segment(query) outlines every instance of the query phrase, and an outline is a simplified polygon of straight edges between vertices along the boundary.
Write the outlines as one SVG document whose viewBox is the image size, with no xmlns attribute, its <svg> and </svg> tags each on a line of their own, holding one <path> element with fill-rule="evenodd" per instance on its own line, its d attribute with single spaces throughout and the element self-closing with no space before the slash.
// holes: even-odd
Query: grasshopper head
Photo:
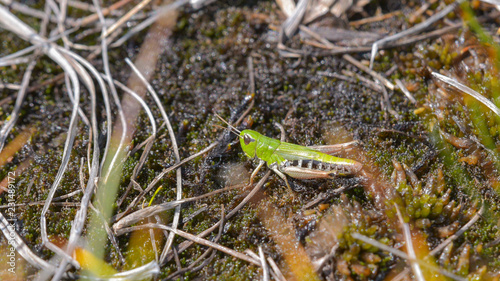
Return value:
<svg viewBox="0 0 500 281">
<path fill-rule="evenodd" d="M 251 130 L 243 130 L 240 134 L 240 142 L 242 149 L 246 155 L 250 158 L 254 158 L 256 152 L 257 140 L 260 138 L 261 134 L 255 131 Z"/>
</svg>

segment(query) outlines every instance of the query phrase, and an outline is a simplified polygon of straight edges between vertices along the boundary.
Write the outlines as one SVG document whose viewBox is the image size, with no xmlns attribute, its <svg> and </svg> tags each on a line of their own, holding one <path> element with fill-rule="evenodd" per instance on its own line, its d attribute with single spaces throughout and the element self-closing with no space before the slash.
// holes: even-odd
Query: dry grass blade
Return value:
<svg viewBox="0 0 500 281">
<path fill-rule="evenodd" d="M 24 4 L 19 3 L 18 1 L 8 0 L 1 0 L 2 3 L 7 6 L 11 9 L 34 18 L 43 19 L 47 17 L 47 13 L 41 11 L 36 9 L 34 9 Z M 49 18 L 51 22 L 56 23 L 57 23 L 57 19 L 56 17 L 51 15 Z M 73 24 L 76 22 L 72 19 L 68 19 L 68 23 Z"/>
<path fill-rule="evenodd" d="M 331 249 L 329 253 L 318 260 L 313 261 L 313 263 L 315 266 L 318 272 L 323 268 L 328 261 L 335 257 L 336 252 L 339 246 L 337 245 L 339 244 L 335 244 Z"/>
<path fill-rule="evenodd" d="M 36 202 L 21 203 L 10 205 L 12 207 L 25 207 L 38 205 L 42 205 L 46 202 L 44 201 L 34 201 Z M 54 206 L 58 206 L 75 207 L 79 207 L 80 205 L 80 203 L 65 202 L 52 202 L 51 205 Z M 9 208 L 9 206 L 8 204 L 4 205 L 0 205 L 0 209 L 5 209 Z M 58 199 L 56 198 L 55 198 L 53 199 Z"/>
<path fill-rule="evenodd" d="M 105 16 L 127 4 L 133 1 L 134 0 L 121 0 L 114 3 L 108 7 L 101 10 L 102 15 Z M 94 22 L 94 21 L 98 20 L 100 16 L 98 15 L 100 14 L 96 13 L 81 19 L 79 19 L 76 24 L 78 26 L 84 26 Z"/>
<path fill-rule="evenodd" d="M 116 80 L 113 80 L 112 83 L 125 92 L 129 94 L 135 99 L 137 100 L 144 110 L 151 124 L 152 130 L 152 134 L 151 139 L 152 136 L 157 134 L 157 130 L 156 119 L 153 114 L 151 110 L 147 104 L 141 96 L 120 82 Z M 99 74 L 103 77 L 102 78 L 109 82 L 108 77 L 104 74 Z"/>
<path fill-rule="evenodd" d="M 152 96 L 163 117 L 164 121 L 168 129 L 170 126 L 169 133 L 171 129 L 171 127 L 170 122 L 167 114 L 158 96 L 153 88 L 150 84 L 142 74 L 137 68 L 130 60 L 131 59 L 126 58 L 125 61 L 144 84 L 146 87 L 148 91 Z M 177 143 L 172 139 L 173 143 L 174 150 L 174 154 L 177 149 L 177 153 L 178 155 L 178 150 Z"/>
<path fill-rule="evenodd" d="M 417 280 L 422 281 L 426 280 L 425 279 L 422 273 L 422 271 L 417 262 L 415 262 L 417 259 L 413 246 L 412 237 L 410 229 L 408 223 L 405 223 L 400 211 L 397 205 L 395 203 L 396 213 L 397 211 L 397 216 L 401 225 L 402 231 L 403 229 L 403 234 L 407 252 L 410 259 L 410 263 L 413 270 L 413 272 Z"/>
<path fill-rule="evenodd" d="M 26 48 L 10 54 L 0 58 L 0 64 L 7 64 L 8 62 L 27 54 L 43 47 L 43 43 L 37 43 L 39 44 L 34 44 Z M 62 36 L 58 34 L 51 37 L 47 38 L 47 42 L 53 42 L 59 40 Z M 75 31 L 75 29 L 71 29 L 66 31 L 65 34 L 67 34 L 71 33 Z"/>
<path fill-rule="evenodd" d="M 31 28 L 4 8 L 0 6 L 0 23 L 7 29 L 33 44 L 45 44 L 44 53 L 61 66 L 61 67 L 69 77 L 71 82 L 74 96 L 74 101 L 68 129 L 68 134 L 64 146 L 62 160 L 56 176 L 49 192 L 43 209 L 41 215 L 41 228 L 42 240 L 45 246 L 60 255 L 71 261 L 74 266 L 79 267 L 77 263 L 61 249 L 50 242 L 47 236 L 46 225 L 46 220 L 45 216 L 55 193 L 65 171 L 67 167 L 75 136 L 79 106 L 80 92 L 80 87 L 78 75 L 73 65 L 78 64 L 74 61 L 70 62 L 70 59 L 64 57 L 59 50 L 57 46 L 53 45 L 39 35 Z M 3 127 L 0 136 L 0 148 L 3 148 L 3 143 L 7 135 L 14 123 L 7 122 L 8 125 Z M 14 121 L 16 118 L 12 118 Z"/>
<path fill-rule="evenodd" d="M 395 86 L 389 81 L 378 73 L 374 71 L 362 64 L 351 56 L 349 55 L 343 55 L 343 58 L 363 71 L 367 72 L 369 74 L 374 78 L 377 80 L 381 81 L 383 85 L 384 85 L 391 90 L 394 90 Z"/>
<path fill-rule="evenodd" d="M 177 145 L 177 141 L 175 138 L 175 134 L 167 114 L 161 102 L 153 88 L 146 79 L 141 73 L 128 58 L 124 61 L 129 65 L 140 80 L 144 83 L 149 92 L 153 97 L 162 115 L 166 125 L 170 138 L 172 142 L 172 147 L 174 151 L 175 159 L 178 164 L 181 160 L 179 153 L 179 149 Z M 180 167 L 176 170 L 177 182 L 177 196 L 176 200 L 182 200 L 182 173 Z M 160 263 L 165 257 L 172 244 L 174 237 L 175 236 L 171 233 L 168 237 L 166 245 L 164 249 L 160 258 Z M 179 223 L 181 209 L 180 205 L 176 207 L 173 221 L 171 226 L 175 229 Z"/>
<path fill-rule="evenodd" d="M 150 26 L 157 21 L 160 16 L 170 11 L 173 11 L 190 2 L 187 0 L 178 0 L 173 3 L 166 5 L 155 10 L 155 12 L 150 17 L 134 27 L 124 35 L 113 43 L 110 47 L 118 47 L 124 43 L 133 36 Z"/>
<path fill-rule="evenodd" d="M 428 254 L 432 256 L 435 255 L 445 248 L 451 242 L 459 237 L 466 231 L 480 218 L 484 211 L 484 204 L 483 204 L 480 209 L 467 224 L 466 224 L 459 230 L 444 241 L 435 248 Z"/>
<path fill-rule="evenodd" d="M 360 84 L 364 86 L 382 94 L 384 93 L 383 85 L 379 82 L 375 82 L 371 80 L 352 71 L 347 70 L 343 70 L 342 73 L 346 75 L 348 77 L 354 77 L 356 81 L 359 81 L 355 84 Z"/>
<path fill-rule="evenodd" d="M 409 91 L 399 79 L 397 79 L 395 80 L 396 84 L 403 93 L 410 101 L 411 102 L 416 105 L 418 103 L 411 93 Z"/>
<path fill-rule="evenodd" d="M 138 12 L 151 2 L 151 0 L 143 0 L 133 8 L 129 11 L 121 18 L 102 33 L 101 38 L 104 38 L 114 31 L 120 26 L 122 25 Z"/>
<path fill-rule="evenodd" d="M 285 36 L 287 37 L 291 37 L 296 31 L 302 21 L 303 18 L 306 12 L 307 8 L 309 4 L 309 0 L 300 0 L 297 4 L 293 13 L 293 14 L 288 17 L 283 23 L 281 29 Z"/>
<path fill-rule="evenodd" d="M 411 37 L 395 42 L 389 42 L 382 46 L 378 46 L 378 49 L 384 49 L 400 47 L 408 46 L 415 43 L 425 40 L 437 38 L 438 37 L 455 31 L 462 27 L 463 23 L 458 23 L 433 31 L 429 32 L 425 34 Z M 341 48 L 335 49 L 328 51 L 328 54 L 333 55 L 344 54 L 361 53 L 368 52 L 372 50 L 372 48 L 368 46 L 362 46 L 360 47 L 351 47 Z M 481 18 L 478 19 L 481 20 Z"/>
<path fill-rule="evenodd" d="M 352 4 L 352 0 L 315 0 L 306 12 L 303 22 L 308 23 L 313 21 L 321 17 L 330 12 L 336 16 L 340 16 L 340 15 L 345 13 L 346 9 Z"/>
<path fill-rule="evenodd" d="M 267 260 L 270 266 L 273 270 L 276 276 L 275 279 L 281 281 L 286 281 L 286 279 L 279 268 L 276 264 L 274 260 L 270 257 L 267 257 Z"/>
<path fill-rule="evenodd" d="M 276 2 L 280 8 L 287 18 L 291 16 L 292 15 L 294 11 L 296 6 L 294 1 L 292 0 L 276 0 Z"/>
<path fill-rule="evenodd" d="M 256 253 L 249 249 L 245 249 L 247 250 L 243 250 L 245 251 L 243 252 L 252 258 L 256 260 L 260 260 L 259 254 L 258 256 Z"/>
<path fill-rule="evenodd" d="M 263 276 L 262 280 L 266 281 L 270 281 L 269 270 L 264 253 L 261 246 L 258 247 L 259 253 L 259 257 L 261 262 L 261 266 L 263 270 Z"/>
<path fill-rule="evenodd" d="M 394 277 L 391 281 L 400 281 L 404 279 L 405 278 L 410 279 L 411 277 L 409 276 L 410 272 L 411 272 L 409 268 L 404 268 L 399 274 Z"/>
<path fill-rule="evenodd" d="M 106 172 L 102 178 L 102 182 L 106 183 L 110 175 L 115 169 L 120 153 L 123 149 L 125 142 L 127 134 L 127 126 L 125 114 L 123 110 L 122 105 L 118 96 L 113 80 L 109 66 L 109 61 L 107 53 L 107 42 L 106 38 L 102 38 L 101 44 L 102 48 L 102 53 L 104 70 L 106 77 L 113 99 L 118 111 L 119 119 L 121 123 L 120 131 L 120 140 L 117 148 L 116 149 L 117 153 L 114 153 L 112 158 L 110 161 L 109 166 L 106 170 Z M 103 157 L 106 160 L 108 156 L 108 152 L 110 148 L 112 139 L 111 131 L 112 132 L 111 126 L 112 126 L 111 122 L 108 122 L 108 136 L 106 146 Z M 101 161 L 101 173 L 104 169 L 105 161 Z M 101 22 L 105 21 L 104 20 L 103 15 L 100 13 L 98 13 Z M 102 31 L 104 33 L 104 25 Z M 97 8 L 100 5 L 96 5 Z M 98 12 L 100 9 L 98 8 Z"/>
<path fill-rule="evenodd" d="M 389 81 L 378 73 L 367 67 L 357 60 L 348 54 L 345 54 L 341 57 L 361 70 L 367 73 L 377 80 L 381 81 L 383 84 L 391 90 L 394 90 L 394 85 Z M 324 44 L 329 48 L 333 50 L 340 49 L 325 38 L 321 36 L 305 26 L 301 25 L 301 30 L 305 32 L 317 40 Z"/>
<path fill-rule="evenodd" d="M 192 6 L 195 9 L 199 9 L 205 6 L 217 1 L 218 0 L 190 0 L 189 2 Z"/>
<path fill-rule="evenodd" d="M 380 249 L 391 253 L 397 256 L 410 261 L 415 262 L 423 266 L 432 270 L 455 280 L 466 281 L 467 279 L 447 271 L 418 259 L 415 260 L 411 258 L 405 253 L 397 249 L 388 246 L 375 240 L 365 236 L 358 233 L 351 233 L 352 237 L 379 248 Z"/>
<path fill-rule="evenodd" d="M 115 274 L 112 278 L 108 279 L 109 280 L 150 280 L 156 275 L 160 273 L 160 268 L 157 263 L 158 262 L 153 261 L 143 265 L 135 268 L 131 270 L 126 271 Z"/>
<path fill-rule="evenodd" d="M 79 73 L 81 73 L 82 80 L 86 86 L 90 95 L 91 101 L 91 122 L 89 125 L 90 130 L 89 135 L 89 154 L 91 150 L 93 151 L 91 163 L 89 166 L 89 177 L 86 188 L 84 190 L 84 194 L 81 200 L 81 206 L 75 216 L 72 226 L 68 243 L 66 250 L 67 254 L 72 254 L 78 240 L 83 230 L 84 225 L 87 218 L 87 212 L 91 197 L 93 193 L 96 181 L 99 171 L 100 160 L 99 162 L 100 151 L 98 142 L 95 139 L 98 134 L 97 114 L 96 110 L 97 106 L 96 90 L 92 79 L 88 73 L 83 68 L 80 64 L 75 64 L 75 68 L 79 69 Z M 98 71 L 82 58 L 68 51 L 63 51 L 75 58 L 86 66 L 98 82 L 103 95 L 107 95 L 107 92 L 104 83 L 100 78 Z M 66 260 L 63 260 L 53 278 L 59 278 L 66 269 Z M 93 145 L 92 150 L 90 147 L 91 143 Z"/>
<path fill-rule="evenodd" d="M 18 90 L 22 87 L 21 86 L 16 84 L 10 83 L 5 83 L 0 81 L 0 89 Z M 13 96 L 9 96 L 0 101 L 0 106 L 4 105 L 5 103 L 10 102 L 13 98 Z"/>
<path fill-rule="evenodd" d="M 383 20 L 400 15 L 402 12 L 398 10 L 396 11 L 390 12 L 386 14 L 381 15 L 377 15 L 373 17 L 369 17 L 354 21 L 350 21 L 349 24 L 352 26 L 356 26 L 356 27 L 364 24 L 376 22 Z"/>
<path fill-rule="evenodd" d="M 432 75 L 442 81 L 450 85 L 471 96 L 480 102 L 493 111 L 496 115 L 500 116 L 500 109 L 494 104 L 486 98 L 477 92 L 470 88 L 453 79 L 438 73 L 432 71 Z"/>
<path fill-rule="evenodd" d="M 63 153 L 62 161 L 60 167 L 49 192 L 44 206 L 41 213 L 41 222 L 42 240 L 47 247 L 53 251 L 63 255 L 66 260 L 75 261 L 66 253 L 62 252 L 59 247 L 55 246 L 48 240 L 46 228 L 46 216 L 51 202 L 68 165 L 71 152 L 74 141 L 76 134 L 76 128 L 78 112 L 79 108 L 80 92 L 79 85 L 77 89 L 75 83 L 78 85 L 78 80 L 75 73 L 75 78 L 71 79 L 75 87 L 74 96 L 74 103 L 69 127 L 68 129 L 69 133 L 64 146 Z M 80 65 L 79 69 L 72 68 L 71 67 L 72 71 L 78 70 L 82 70 Z M 77 262 L 72 262 L 74 266 L 78 266 Z M 78 64 L 73 61 L 72 64 Z"/>
<path fill-rule="evenodd" d="M 496 5 L 498 9 L 499 7 L 500 9 L 500 0 L 480 0 L 483 2 L 488 3 L 494 5 Z"/>
<path fill-rule="evenodd" d="M 33 60 L 28 66 L 26 71 L 23 77 L 23 79 L 18 92 L 15 105 L 13 110 L 8 121 L 4 123 L 0 131 L 0 152 L 3 152 L 5 142 L 8 136 L 15 124 L 19 116 L 20 110 L 26 94 L 28 85 L 30 80 L 32 71 L 36 64 L 36 60 Z"/>
<path fill-rule="evenodd" d="M 390 113 L 398 119 L 400 118 L 399 114 L 394 110 L 392 108 L 387 91 L 384 87 L 380 87 L 383 85 L 391 90 L 394 90 L 395 86 L 388 80 L 384 77 L 378 73 L 367 67 L 357 60 L 348 54 L 343 54 L 342 58 L 361 70 L 364 71 L 373 77 L 377 83 L 374 83 L 365 78 L 359 77 L 361 80 L 365 80 L 365 83 L 375 90 L 379 90 L 383 95 L 385 108 Z M 328 48 L 334 50 L 338 48 L 326 39 L 308 28 L 302 25 L 299 27 L 305 32 L 317 40 L 324 44 Z"/>
<path fill-rule="evenodd" d="M 25 57 L 20 57 L 8 60 L 9 59 L 1 59 L 0 62 L 0 67 L 23 64 L 30 63 L 30 62 L 33 63 L 33 57 L 31 56 L 27 56 Z"/>
<path fill-rule="evenodd" d="M 317 74 L 320 75 L 324 76 L 338 79 L 349 82 L 349 83 L 354 84 L 360 84 L 364 86 L 373 90 L 374 91 L 382 93 L 382 87 L 378 84 L 374 83 L 373 81 L 369 80 L 364 77 L 351 72 L 345 71 L 343 73 L 348 75 L 350 76 L 348 76 L 341 74 L 330 72 L 322 71 L 318 71 Z M 357 78 L 349 77 L 353 76 Z M 362 82 L 364 83 L 359 83 Z"/>
<path fill-rule="evenodd" d="M 0 229 L 6 238 L 9 242 L 23 258 L 35 267 L 51 272 L 55 270 L 54 266 L 42 259 L 33 253 L 28 247 L 23 240 L 15 230 L 14 225 L 7 220 L 1 212 L 0 215 Z"/>
</svg>

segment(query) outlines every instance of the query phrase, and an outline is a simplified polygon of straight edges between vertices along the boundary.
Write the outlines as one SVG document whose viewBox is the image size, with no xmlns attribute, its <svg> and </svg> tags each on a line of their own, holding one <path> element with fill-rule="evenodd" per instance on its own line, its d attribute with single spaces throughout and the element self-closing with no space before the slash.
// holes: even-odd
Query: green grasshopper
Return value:
<svg viewBox="0 0 500 281">
<path fill-rule="evenodd" d="M 260 161 L 258 166 L 253 172 L 249 181 L 252 183 L 255 176 L 265 163 L 273 171 L 284 180 L 288 188 L 291 189 L 290 185 L 285 174 L 293 178 L 300 179 L 308 179 L 331 178 L 338 176 L 347 176 L 357 174 L 362 168 L 362 164 L 354 160 L 336 157 L 328 154 L 342 149 L 353 143 L 335 145 L 317 146 L 309 147 L 288 143 L 283 141 L 267 137 L 253 130 L 248 130 L 239 131 L 217 115 L 223 121 L 232 129 L 239 133 L 240 143 L 243 151 L 250 159 L 258 158 Z"/>
</svg>

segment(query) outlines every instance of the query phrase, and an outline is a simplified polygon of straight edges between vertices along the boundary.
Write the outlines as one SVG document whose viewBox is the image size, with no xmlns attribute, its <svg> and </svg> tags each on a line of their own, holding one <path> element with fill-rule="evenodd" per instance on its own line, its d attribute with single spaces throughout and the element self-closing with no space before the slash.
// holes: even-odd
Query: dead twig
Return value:
<svg viewBox="0 0 500 281">
<path fill-rule="evenodd" d="M 379 48 L 383 46 L 389 42 L 397 40 L 422 31 L 426 29 L 436 22 L 440 20 L 455 9 L 460 3 L 465 0 L 459 0 L 445 7 L 444 9 L 430 17 L 427 20 L 399 33 L 389 36 L 379 40 L 372 44 L 371 53 L 370 63 L 369 68 L 372 69 L 374 60 Z"/>
</svg>

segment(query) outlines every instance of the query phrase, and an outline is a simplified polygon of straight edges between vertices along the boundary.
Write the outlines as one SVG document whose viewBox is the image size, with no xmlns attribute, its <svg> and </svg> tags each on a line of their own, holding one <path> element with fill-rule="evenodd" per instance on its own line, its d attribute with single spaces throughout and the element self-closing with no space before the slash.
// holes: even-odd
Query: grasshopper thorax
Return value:
<svg viewBox="0 0 500 281">
<path fill-rule="evenodd" d="M 240 134 L 240 142 L 242 149 L 246 155 L 250 158 L 254 158 L 256 153 L 256 147 L 259 140 L 261 136 L 261 134 L 255 131 L 251 130 L 242 130 Z"/>
</svg>

